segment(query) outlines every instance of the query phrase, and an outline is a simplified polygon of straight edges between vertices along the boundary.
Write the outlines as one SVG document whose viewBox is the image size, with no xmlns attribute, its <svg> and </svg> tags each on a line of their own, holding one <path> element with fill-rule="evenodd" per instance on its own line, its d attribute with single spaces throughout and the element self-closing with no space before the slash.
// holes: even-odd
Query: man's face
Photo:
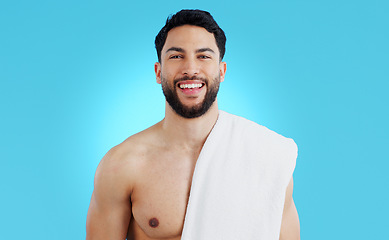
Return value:
<svg viewBox="0 0 389 240">
<path fill-rule="evenodd" d="M 157 82 L 162 84 L 162 89 L 168 103 L 176 113 L 185 118 L 195 118 L 200 116 L 207 112 L 214 102 L 216 98 L 220 82 L 223 81 L 226 69 L 226 64 L 219 61 L 219 51 L 213 34 L 208 32 L 205 28 L 189 25 L 185 25 L 171 29 L 169 32 L 165 44 L 161 52 L 161 63 L 155 63 L 155 69 Z"/>
</svg>

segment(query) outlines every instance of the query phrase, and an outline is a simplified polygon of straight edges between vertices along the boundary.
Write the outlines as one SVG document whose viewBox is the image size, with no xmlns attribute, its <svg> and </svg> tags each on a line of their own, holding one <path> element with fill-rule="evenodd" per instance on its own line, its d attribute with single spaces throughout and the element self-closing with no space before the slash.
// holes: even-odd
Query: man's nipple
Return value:
<svg viewBox="0 0 389 240">
<path fill-rule="evenodd" d="M 159 222 L 157 218 L 151 218 L 149 221 L 149 226 L 153 228 L 155 228 L 159 226 Z"/>
</svg>

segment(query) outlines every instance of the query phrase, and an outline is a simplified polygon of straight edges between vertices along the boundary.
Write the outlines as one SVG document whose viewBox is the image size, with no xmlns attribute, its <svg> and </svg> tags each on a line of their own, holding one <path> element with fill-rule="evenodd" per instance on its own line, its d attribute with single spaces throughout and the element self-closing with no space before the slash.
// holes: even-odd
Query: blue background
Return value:
<svg viewBox="0 0 389 240">
<path fill-rule="evenodd" d="M 295 184 L 294 198 L 300 215 L 302 239 L 387 239 L 389 224 L 388 129 L 389 32 L 389 1 L 328 0 L 272 1 L 143 1 L 51 1 L 1 0 L 0 8 L 0 239 L 84 239 L 86 215 L 93 187 L 94 172 L 100 160 L 108 150 L 129 136 L 161 120 L 164 114 L 164 99 L 160 85 L 155 83 L 153 64 L 157 59 L 153 44 L 154 38 L 169 14 L 184 8 L 198 8 L 210 11 L 227 34 L 227 75 L 219 94 L 220 109 L 246 117 L 286 136 L 294 138 L 299 147 L 299 156 L 294 176 Z"/>
</svg>

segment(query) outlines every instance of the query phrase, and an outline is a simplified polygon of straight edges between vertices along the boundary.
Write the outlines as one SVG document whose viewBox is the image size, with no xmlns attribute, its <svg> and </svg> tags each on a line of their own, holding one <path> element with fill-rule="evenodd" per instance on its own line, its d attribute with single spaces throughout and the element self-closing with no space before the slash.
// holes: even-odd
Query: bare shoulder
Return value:
<svg viewBox="0 0 389 240">
<path fill-rule="evenodd" d="M 94 188 L 88 212 L 87 221 L 87 239 L 125 239 L 129 223 L 132 215 L 131 198 L 133 190 L 137 180 L 141 174 L 139 170 L 147 157 L 146 154 L 150 146 L 149 140 L 153 135 L 152 131 L 146 130 L 143 132 L 130 137 L 122 143 L 112 148 L 102 159 L 97 167 L 94 184 Z"/>
<path fill-rule="evenodd" d="M 108 152 L 101 161 L 96 171 L 95 181 L 95 185 L 98 184 L 99 179 L 103 179 L 107 184 L 114 185 L 119 184 L 127 189 L 121 189 L 131 194 L 132 189 L 141 170 L 149 157 L 148 154 L 158 145 L 159 127 L 159 122 L 149 128 L 131 136 L 121 143 L 110 150 Z M 122 185 L 126 182 L 126 186 Z"/>
<path fill-rule="evenodd" d="M 107 154 L 103 158 L 97 168 L 96 173 L 95 180 L 103 179 L 107 182 L 113 183 L 112 181 L 120 183 L 128 183 L 128 191 L 131 191 L 132 186 L 136 179 L 139 171 L 147 158 L 147 155 L 153 147 L 156 141 L 156 130 L 157 126 L 155 125 L 143 131 L 131 136 L 118 145 L 109 150 Z"/>
</svg>

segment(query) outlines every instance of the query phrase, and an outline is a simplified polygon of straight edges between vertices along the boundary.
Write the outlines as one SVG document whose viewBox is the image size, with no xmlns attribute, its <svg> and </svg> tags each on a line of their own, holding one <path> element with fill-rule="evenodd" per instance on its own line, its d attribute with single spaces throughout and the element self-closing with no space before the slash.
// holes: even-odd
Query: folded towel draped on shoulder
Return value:
<svg viewBox="0 0 389 240">
<path fill-rule="evenodd" d="M 246 119 L 219 110 L 218 119 L 207 139 L 198 158 L 193 176 L 182 236 L 182 240 L 233 239 L 251 239 L 278 240 L 280 231 L 286 188 L 293 174 L 297 153 L 297 147 L 293 140 L 282 136 L 264 127 Z"/>
</svg>

